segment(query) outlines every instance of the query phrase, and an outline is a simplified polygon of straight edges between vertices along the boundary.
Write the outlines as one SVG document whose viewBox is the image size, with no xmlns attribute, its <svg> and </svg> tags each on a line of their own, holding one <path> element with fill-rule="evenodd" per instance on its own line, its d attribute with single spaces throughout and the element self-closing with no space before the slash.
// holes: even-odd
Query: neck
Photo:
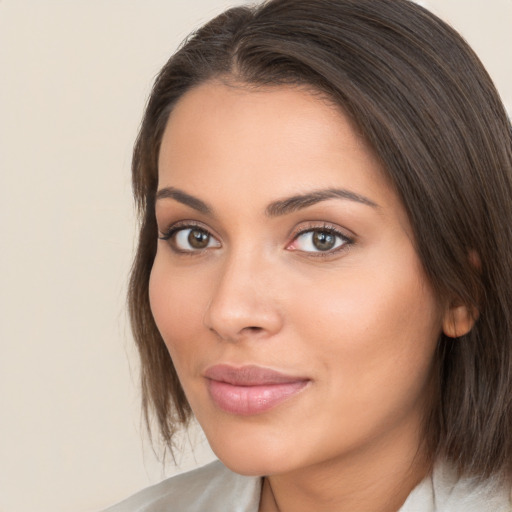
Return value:
<svg viewBox="0 0 512 512">
<path fill-rule="evenodd" d="M 427 475 L 431 468 L 424 450 L 418 450 L 419 438 L 405 444 L 403 438 L 395 437 L 378 446 L 368 446 L 363 450 L 285 474 L 267 476 L 264 481 L 259 512 L 304 512 L 313 510 L 320 512 L 368 511 L 377 512 L 397 512 L 407 498 L 413 488 Z"/>
</svg>

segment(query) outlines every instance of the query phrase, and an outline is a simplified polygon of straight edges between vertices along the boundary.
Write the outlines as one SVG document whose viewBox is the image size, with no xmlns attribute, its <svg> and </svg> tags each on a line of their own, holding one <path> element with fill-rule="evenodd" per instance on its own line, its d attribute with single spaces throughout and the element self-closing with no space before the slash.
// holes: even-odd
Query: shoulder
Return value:
<svg viewBox="0 0 512 512">
<path fill-rule="evenodd" d="M 160 512 L 164 510 L 168 512 L 207 512 L 213 510 L 221 510 L 225 512 L 257 512 L 261 487 L 260 478 L 242 476 L 232 472 L 218 460 L 207 465 L 192 471 L 175 476 L 141 491 L 118 504 L 108 508 L 103 512 Z"/>
<path fill-rule="evenodd" d="M 483 482 L 473 478 L 459 478 L 455 470 L 447 464 L 437 463 L 432 474 L 428 477 L 415 488 L 399 512 L 458 512 L 462 510 L 466 512 L 512 512 L 512 485 L 504 485 L 492 479 Z"/>
</svg>

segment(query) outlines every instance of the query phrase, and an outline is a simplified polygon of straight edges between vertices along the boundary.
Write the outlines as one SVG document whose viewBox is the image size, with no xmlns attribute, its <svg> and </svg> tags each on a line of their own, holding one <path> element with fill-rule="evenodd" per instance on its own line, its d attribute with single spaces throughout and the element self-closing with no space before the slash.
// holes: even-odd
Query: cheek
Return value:
<svg viewBox="0 0 512 512">
<path fill-rule="evenodd" d="M 339 279 L 334 276 L 315 287 L 310 287 L 309 301 L 296 301 L 294 311 L 295 323 L 303 341 L 302 348 L 305 354 L 314 350 L 318 361 L 322 361 L 322 373 L 331 376 L 332 392 L 337 393 L 336 388 L 344 390 L 343 396 L 350 402 L 350 397 L 358 397 L 359 404 L 366 403 L 374 407 L 392 401 L 411 400 L 422 391 L 429 378 L 437 340 L 441 330 L 441 317 L 437 303 L 414 258 L 408 266 L 407 258 L 400 258 L 401 266 L 363 272 L 352 269 Z"/>
<path fill-rule="evenodd" d="M 205 307 L 206 295 L 204 286 L 198 286 L 201 282 L 200 276 L 192 281 L 190 273 L 180 272 L 177 268 L 169 269 L 164 258 L 159 258 L 157 254 L 151 273 L 149 284 L 149 295 L 151 310 L 157 326 L 166 344 L 174 363 L 180 362 L 183 357 L 192 357 L 196 343 L 199 338 L 198 332 L 201 328 Z"/>
<path fill-rule="evenodd" d="M 362 275 L 354 271 L 353 275 L 335 276 L 328 276 L 325 281 L 308 287 L 307 300 L 294 300 L 294 314 L 298 321 L 321 333 L 337 332 L 351 344 L 358 348 L 366 340 L 377 346 L 383 338 L 394 338 L 398 342 L 405 338 L 421 338 L 438 330 L 441 324 L 437 304 L 427 284 L 413 274 L 394 279 L 388 275 L 369 273 Z"/>
</svg>

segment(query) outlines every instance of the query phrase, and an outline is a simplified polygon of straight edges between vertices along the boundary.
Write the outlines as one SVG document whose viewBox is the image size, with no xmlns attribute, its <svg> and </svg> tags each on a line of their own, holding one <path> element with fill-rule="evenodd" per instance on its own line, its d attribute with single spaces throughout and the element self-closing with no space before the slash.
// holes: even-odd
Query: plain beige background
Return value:
<svg viewBox="0 0 512 512">
<path fill-rule="evenodd" d="M 236 0 L 0 0 L 0 265 L 0 343 L 0 512 L 85 512 L 98 510 L 168 475 L 212 458 L 199 433 L 191 436 L 198 446 L 194 457 L 186 447 L 177 469 L 170 463 L 164 472 L 144 437 L 140 419 L 137 367 L 124 309 L 125 282 L 134 248 L 134 219 L 131 202 L 129 168 L 131 148 L 152 79 L 184 35 Z M 422 3 L 458 28 L 478 52 L 496 82 L 510 110 L 512 96 L 512 0 L 430 0 Z"/>
</svg>

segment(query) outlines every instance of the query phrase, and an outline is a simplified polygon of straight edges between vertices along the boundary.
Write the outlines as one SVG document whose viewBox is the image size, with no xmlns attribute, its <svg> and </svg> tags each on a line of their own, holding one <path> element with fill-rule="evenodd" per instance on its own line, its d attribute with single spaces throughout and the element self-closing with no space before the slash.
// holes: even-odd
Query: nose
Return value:
<svg viewBox="0 0 512 512">
<path fill-rule="evenodd" d="M 260 251 L 247 251 L 241 255 L 234 255 L 223 262 L 204 317 L 204 325 L 222 339 L 231 342 L 238 342 L 244 339 L 264 339 L 272 336 L 279 332 L 283 324 L 283 317 L 279 304 L 275 275 L 275 265 L 262 259 Z"/>
</svg>

